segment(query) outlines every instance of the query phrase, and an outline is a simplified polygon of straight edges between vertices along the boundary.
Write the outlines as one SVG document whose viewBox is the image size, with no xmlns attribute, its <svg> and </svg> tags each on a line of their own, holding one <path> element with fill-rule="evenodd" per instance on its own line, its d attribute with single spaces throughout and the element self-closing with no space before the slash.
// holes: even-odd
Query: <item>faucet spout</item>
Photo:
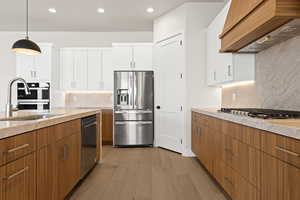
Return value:
<svg viewBox="0 0 300 200">
<path fill-rule="evenodd" d="M 24 84 L 25 92 L 26 95 L 29 95 L 30 93 L 29 87 L 27 83 L 23 78 L 18 77 L 13 79 L 9 82 L 8 89 L 7 103 L 6 108 L 6 117 L 11 117 L 12 115 L 12 87 L 14 82 L 19 81 L 23 83 Z"/>
</svg>

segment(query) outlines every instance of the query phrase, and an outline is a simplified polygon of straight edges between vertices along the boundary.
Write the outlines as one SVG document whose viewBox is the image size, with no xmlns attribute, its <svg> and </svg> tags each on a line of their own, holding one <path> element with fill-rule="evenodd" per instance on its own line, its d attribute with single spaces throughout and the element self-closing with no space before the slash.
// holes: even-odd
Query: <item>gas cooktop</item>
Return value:
<svg viewBox="0 0 300 200">
<path fill-rule="evenodd" d="M 300 118 L 300 112 L 298 111 L 277 110 L 269 109 L 248 108 L 221 108 L 220 112 L 229 113 L 237 115 L 253 117 L 253 118 L 272 119 L 283 119 Z"/>
</svg>

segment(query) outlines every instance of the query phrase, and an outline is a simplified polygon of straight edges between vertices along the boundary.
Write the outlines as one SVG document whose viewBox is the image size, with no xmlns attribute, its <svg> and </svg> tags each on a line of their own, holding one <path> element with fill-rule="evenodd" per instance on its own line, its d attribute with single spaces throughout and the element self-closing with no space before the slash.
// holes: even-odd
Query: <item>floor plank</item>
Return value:
<svg viewBox="0 0 300 200">
<path fill-rule="evenodd" d="M 96 166 L 91 173 L 75 191 L 70 198 L 72 200 L 181 200 L 185 199 L 192 200 L 227 200 L 224 195 L 203 169 L 196 159 L 192 158 L 186 158 L 176 153 L 159 148 L 113 148 L 106 145 L 103 149 L 103 164 Z"/>
</svg>

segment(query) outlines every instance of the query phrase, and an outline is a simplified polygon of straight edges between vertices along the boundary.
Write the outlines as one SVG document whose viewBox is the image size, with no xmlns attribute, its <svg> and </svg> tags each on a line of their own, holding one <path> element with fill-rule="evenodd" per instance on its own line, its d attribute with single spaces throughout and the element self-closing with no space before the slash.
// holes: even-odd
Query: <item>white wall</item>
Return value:
<svg viewBox="0 0 300 200">
<path fill-rule="evenodd" d="M 206 83 L 206 44 L 205 31 L 207 27 L 224 6 L 224 3 L 218 3 L 215 2 L 211 3 L 186 3 L 154 21 L 154 41 L 157 42 L 182 32 L 184 36 L 185 59 L 186 67 L 185 65 L 186 88 L 184 92 L 186 96 L 185 115 L 185 131 L 183 141 L 185 149 L 184 155 L 193 155 L 191 151 L 191 107 L 213 107 L 220 106 L 221 102 L 221 89 L 208 87 Z"/>
<path fill-rule="evenodd" d="M 208 87 L 206 77 L 207 79 L 206 64 L 206 29 L 211 22 L 212 22 L 216 15 L 220 12 L 224 5 L 223 3 L 187 3 L 186 6 L 187 13 L 186 22 L 187 23 L 185 36 L 186 40 L 186 51 L 187 75 L 186 92 L 187 96 L 186 105 L 187 109 L 186 116 L 186 143 L 187 155 L 191 154 L 190 153 L 191 147 L 191 111 L 190 113 L 192 107 L 200 107 L 204 108 L 215 107 L 219 107 L 221 104 L 221 89 L 219 88 Z"/>
<path fill-rule="evenodd" d="M 57 47 L 110 47 L 113 42 L 153 42 L 153 32 L 30 32 L 30 38 L 36 42 L 46 42 L 53 43 Z M 24 38 L 24 33 L 16 32 L 0 32 L 0 56 L 1 66 L 0 83 L 3 87 L 0 88 L 0 111 L 4 110 L 6 102 L 7 91 L 7 87 L 9 80 L 16 76 L 16 71 L 15 54 L 11 52 L 11 47 L 14 42 L 19 39 Z"/>
<path fill-rule="evenodd" d="M 153 34 L 154 42 L 158 42 L 167 38 L 173 36 L 178 33 L 184 33 L 184 32 L 186 28 L 186 7 L 187 6 L 183 5 L 162 16 L 155 20 L 154 21 L 154 30 Z"/>
</svg>

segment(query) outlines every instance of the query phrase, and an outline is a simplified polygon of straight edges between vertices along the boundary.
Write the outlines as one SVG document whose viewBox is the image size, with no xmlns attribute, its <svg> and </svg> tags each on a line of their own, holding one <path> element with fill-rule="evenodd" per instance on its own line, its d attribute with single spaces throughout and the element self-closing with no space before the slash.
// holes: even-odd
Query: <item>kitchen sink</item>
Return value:
<svg viewBox="0 0 300 200">
<path fill-rule="evenodd" d="M 44 113 L 42 114 L 34 114 L 30 115 L 20 116 L 5 118 L 0 118 L 0 121 L 29 121 L 43 119 L 48 119 L 54 117 L 64 115 L 62 114 L 56 114 L 48 113 Z"/>
</svg>

